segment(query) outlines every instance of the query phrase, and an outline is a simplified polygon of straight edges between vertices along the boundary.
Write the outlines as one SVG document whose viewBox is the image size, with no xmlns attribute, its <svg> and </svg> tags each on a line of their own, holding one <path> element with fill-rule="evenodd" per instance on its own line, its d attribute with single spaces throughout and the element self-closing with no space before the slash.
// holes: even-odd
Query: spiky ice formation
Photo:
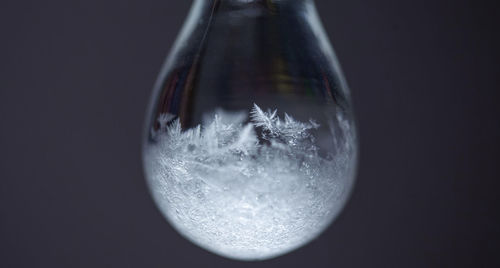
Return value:
<svg viewBox="0 0 500 268">
<path fill-rule="evenodd" d="M 244 124 L 247 117 L 244 113 L 230 113 L 219 110 L 202 125 L 182 131 L 179 120 L 170 115 L 164 115 L 158 119 L 161 129 L 155 134 L 156 142 L 145 149 L 146 170 L 154 197 L 161 210 L 180 233 L 199 245 L 226 257 L 249 260 L 270 258 L 290 251 L 308 242 L 320 233 L 331 221 L 341 208 L 345 200 L 352 181 L 351 168 L 353 157 L 349 138 L 337 155 L 328 160 L 320 157 L 312 132 L 321 126 L 312 120 L 308 122 L 299 122 L 289 115 L 284 113 L 284 119 L 279 118 L 276 111 L 264 111 L 255 104 L 250 113 L 250 123 Z"/>
</svg>

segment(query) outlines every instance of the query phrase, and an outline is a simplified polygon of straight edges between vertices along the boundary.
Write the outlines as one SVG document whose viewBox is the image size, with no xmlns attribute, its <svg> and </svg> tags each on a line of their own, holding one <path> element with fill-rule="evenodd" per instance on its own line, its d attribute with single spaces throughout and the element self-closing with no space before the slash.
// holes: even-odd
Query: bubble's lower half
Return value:
<svg viewBox="0 0 500 268">
<path fill-rule="evenodd" d="M 319 156 L 312 131 L 320 125 L 314 122 L 298 122 L 287 114 L 284 121 L 278 117 L 275 112 L 263 112 L 257 105 L 252 112 L 250 124 L 242 124 L 246 118 L 223 113 L 216 113 L 213 119 L 198 127 L 182 131 L 179 122 L 174 120 L 160 130 L 155 142 L 145 147 L 144 156 L 146 172 L 151 190 L 157 205 L 171 223 L 181 234 L 200 246 L 225 257 L 244 260 L 254 260 L 271 258 L 286 253 L 307 243 L 320 234 L 332 221 L 341 210 L 349 194 L 354 179 L 355 151 L 353 139 L 343 138 L 336 149 L 336 153 L 327 157 Z M 342 137 L 350 137 L 345 132 Z"/>
</svg>

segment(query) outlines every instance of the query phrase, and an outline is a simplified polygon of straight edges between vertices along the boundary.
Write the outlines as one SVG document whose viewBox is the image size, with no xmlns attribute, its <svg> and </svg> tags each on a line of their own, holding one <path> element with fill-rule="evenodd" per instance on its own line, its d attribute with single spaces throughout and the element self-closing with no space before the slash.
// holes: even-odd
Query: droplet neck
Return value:
<svg viewBox="0 0 500 268">
<path fill-rule="evenodd" d="M 284 12 L 288 12 L 294 9 L 303 9 L 304 5 L 308 3 L 313 3 L 313 0 L 196 0 L 196 2 L 200 2 L 208 8 L 220 12 L 227 12 L 232 11 L 240 12 L 244 10 L 252 11 L 248 14 L 255 14 L 255 11 L 268 12 L 272 14 L 278 14 Z"/>
</svg>

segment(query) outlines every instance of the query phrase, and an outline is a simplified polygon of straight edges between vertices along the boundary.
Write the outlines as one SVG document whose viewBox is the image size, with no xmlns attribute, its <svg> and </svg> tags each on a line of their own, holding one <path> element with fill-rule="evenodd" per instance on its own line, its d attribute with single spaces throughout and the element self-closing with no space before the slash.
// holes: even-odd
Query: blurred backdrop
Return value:
<svg viewBox="0 0 500 268">
<path fill-rule="evenodd" d="M 492 1 L 330 0 L 316 0 L 320 15 L 341 63 L 352 92 L 361 140 L 361 157 L 357 184 L 350 201 L 342 214 L 325 233 L 312 243 L 287 255 L 266 262 L 248 263 L 228 260 L 201 249 L 184 239 L 169 226 L 153 203 L 143 178 L 140 154 L 140 138 L 145 110 L 153 83 L 192 3 L 184 0 L 58 1 L 25 1 L 3 0 L 0 14 L 0 267 L 494 267 L 500 265 L 498 246 L 500 228 L 498 215 L 500 147 L 499 67 L 498 10 Z"/>
</svg>

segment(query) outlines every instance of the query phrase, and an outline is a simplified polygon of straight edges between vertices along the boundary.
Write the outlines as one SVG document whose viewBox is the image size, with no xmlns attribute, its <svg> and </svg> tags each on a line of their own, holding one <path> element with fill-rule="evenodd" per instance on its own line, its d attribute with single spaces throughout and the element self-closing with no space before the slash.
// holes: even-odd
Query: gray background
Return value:
<svg viewBox="0 0 500 268">
<path fill-rule="evenodd" d="M 98 1 L 20 1 L 2 1 L 0 12 L 0 267 L 494 267 L 500 265 L 498 254 L 499 225 L 498 214 L 500 127 L 498 97 L 499 70 L 498 9 L 487 1 L 337 0 L 316 0 L 318 8 L 352 90 L 361 138 L 361 159 L 358 180 L 353 196 L 341 216 L 319 239 L 288 255 L 262 263 L 245 263 L 228 260 L 204 251 L 181 237 L 166 222 L 155 207 L 147 191 L 141 170 L 140 137 L 144 114 L 151 88 L 162 63 L 187 13 L 191 1 L 184 0 Z"/>
</svg>

